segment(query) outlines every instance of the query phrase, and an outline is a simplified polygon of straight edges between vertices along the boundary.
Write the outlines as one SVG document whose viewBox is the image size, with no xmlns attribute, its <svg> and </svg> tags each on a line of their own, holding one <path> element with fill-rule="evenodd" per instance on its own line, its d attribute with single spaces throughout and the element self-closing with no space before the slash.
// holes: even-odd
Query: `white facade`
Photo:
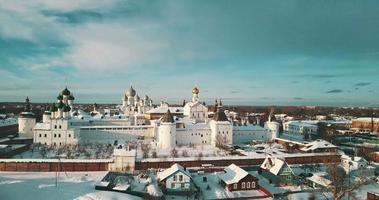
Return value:
<svg viewBox="0 0 379 200">
<path fill-rule="evenodd" d="M 18 120 L 19 132 L 20 136 L 22 136 L 28 138 L 33 138 L 33 129 L 36 123 L 36 118 L 26 117 L 19 117 Z"/>
<path fill-rule="evenodd" d="M 272 140 L 272 136 L 271 131 L 258 125 L 243 125 L 241 126 L 233 126 L 233 144 L 244 144 L 249 143 L 254 140 L 267 141 Z"/>
<path fill-rule="evenodd" d="M 170 123 L 162 122 L 159 127 L 158 130 L 158 147 L 161 149 L 171 149 L 175 147 L 176 145 L 176 128 L 175 123 Z"/>
<path fill-rule="evenodd" d="M 310 137 L 311 135 L 315 135 L 318 133 L 318 129 L 317 125 L 301 121 L 291 121 L 283 123 L 283 129 L 286 133 L 290 135 L 303 137 L 303 138 L 307 136 Z"/>
</svg>

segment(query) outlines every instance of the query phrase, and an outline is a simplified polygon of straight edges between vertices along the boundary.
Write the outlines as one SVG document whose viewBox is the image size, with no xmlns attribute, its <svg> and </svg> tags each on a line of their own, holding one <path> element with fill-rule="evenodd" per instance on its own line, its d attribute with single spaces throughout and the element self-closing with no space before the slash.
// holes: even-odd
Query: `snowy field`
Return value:
<svg viewBox="0 0 379 200">
<path fill-rule="evenodd" d="M 73 199 L 80 200 L 126 200 L 141 199 L 141 198 L 127 194 L 103 191 L 98 191 L 94 189 L 94 183 L 102 179 L 107 172 L 90 172 L 86 173 L 82 172 L 59 173 L 58 186 L 55 185 L 55 172 L 34 173 L 32 172 L 0 172 L 0 200 L 23 200 L 27 199 L 34 200 L 48 199 L 61 200 L 69 200 Z"/>
</svg>

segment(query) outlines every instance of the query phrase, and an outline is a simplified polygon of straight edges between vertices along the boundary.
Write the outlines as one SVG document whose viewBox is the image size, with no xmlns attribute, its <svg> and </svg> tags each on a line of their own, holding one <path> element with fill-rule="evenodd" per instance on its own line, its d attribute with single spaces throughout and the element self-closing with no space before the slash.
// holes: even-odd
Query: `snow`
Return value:
<svg viewBox="0 0 379 200">
<path fill-rule="evenodd" d="M 267 157 L 264 161 L 261 166 L 262 169 L 265 169 L 271 172 L 272 174 L 277 175 L 280 171 L 285 163 L 285 161 L 276 157 Z"/>
<path fill-rule="evenodd" d="M 230 184 L 238 183 L 239 181 L 248 175 L 248 172 L 247 172 L 241 168 L 235 165 L 236 164 L 232 164 L 230 165 L 223 170 L 227 173 L 225 173 L 219 174 L 220 179 L 222 179 L 225 183 L 229 185 Z"/>
<path fill-rule="evenodd" d="M 179 171 L 188 176 L 189 177 L 191 177 L 189 173 L 185 170 L 184 169 L 181 165 L 177 164 L 175 164 L 173 165 L 169 168 L 163 171 L 164 172 L 159 172 L 157 176 L 157 180 L 158 179 L 161 181 L 165 179 L 178 171 Z"/>
<path fill-rule="evenodd" d="M 103 191 L 99 192 L 95 190 L 94 184 L 102 179 L 107 172 L 75 172 L 59 173 L 58 180 L 58 187 L 55 186 L 55 172 L 0 172 L 0 199 L 24 200 L 25 199 L 50 199 L 69 200 L 73 199 L 82 200 L 107 200 L 141 199 L 141 198 L 122 193 L 112 192 L 107 192 Z"/>
<path fill-rule="evenodd" d="M 202 175 L 194 174 L 193 175 L 194 182 L 195 182 L 198 187 L 199 185 L 201 192 L 202 190 L 203 198 L 206 199 L 217 199 L 236 198 L 243 198 L 261 196 L 265 196 L 267 195 L 260 190 L 253 190 L 237 191 L 231 192 L 227 190 L 219 184 L 219 173 L 215 172 L 216 173 Z M 207 182 L 203 182 L 203 177 L 206 176 L 207 178 Z M 260 198 L 263 199 L 273 199 L 269 197 L 265 198 Z M 208 185 L 210 189 L 207 189 Z"/>
<path fill-rule="evenodd" d="M 310 143 L 306 144 L 307 145 L 300 150 L 307 151 L 313 151 L 317 149 L 330 148 L 337 148 L 336 146 L 327 141 L 319 139 L 316 140 Z"/>
<path fill-rule="evenodd" d="M 136 200 L 143 199 L 138 197 L 123 193 L 110 192 L 106 191 L 102 191 L 98 192 L 95 192 L 91 193 L 75 198 L 75 200 Z"/>
</svg>

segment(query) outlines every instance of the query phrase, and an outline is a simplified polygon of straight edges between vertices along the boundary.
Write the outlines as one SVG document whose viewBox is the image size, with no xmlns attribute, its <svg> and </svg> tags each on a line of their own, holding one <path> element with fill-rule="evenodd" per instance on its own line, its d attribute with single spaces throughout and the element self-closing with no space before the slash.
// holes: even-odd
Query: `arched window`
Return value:
<svg viewBox="0 0 379 200">
<path fill-rule="evenodd" d="M 242 182 L 241 187 L 243 189 L 245 189 L 245 182 Z"/>
<path fill-rule="evenodd" d="M 255 182 L 252 182 L 251 184 L 251 188 L 255 188 Z"/>
<path fill-rule="evenodd" d="M 249 190 L 250 186 L 250 182 L 247 182 L 246 186 Z"/>
</svg>

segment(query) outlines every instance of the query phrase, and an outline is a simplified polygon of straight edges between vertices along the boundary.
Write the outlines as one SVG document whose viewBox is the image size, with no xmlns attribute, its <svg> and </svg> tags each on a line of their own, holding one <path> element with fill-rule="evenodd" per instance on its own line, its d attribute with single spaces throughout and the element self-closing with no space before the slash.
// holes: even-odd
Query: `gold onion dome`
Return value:
<svg viewBox="0 0 379 200">
<path fill-rule="evenodd" d="M 199 89 L 196 87 L 195 86 L 192 90 L 192 94 L 199 94 Z"/>
</svg>

